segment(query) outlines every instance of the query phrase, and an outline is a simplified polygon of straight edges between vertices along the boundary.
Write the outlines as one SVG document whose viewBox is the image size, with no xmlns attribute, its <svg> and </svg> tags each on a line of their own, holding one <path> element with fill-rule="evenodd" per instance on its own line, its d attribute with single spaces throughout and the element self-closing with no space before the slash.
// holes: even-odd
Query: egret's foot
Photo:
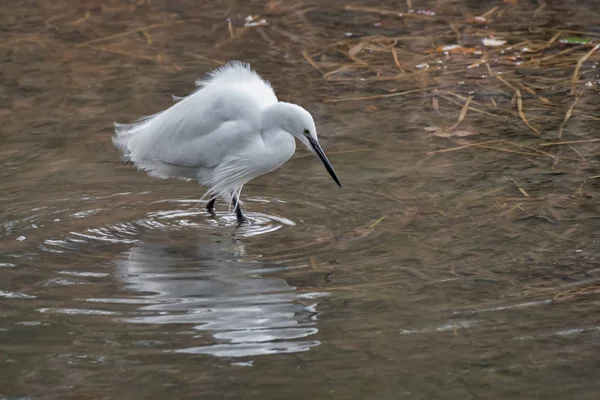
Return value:
<svg viewBox="0 0 600 400">
<path fill-rule="evenodd" d="M 216 220 L 217 216 L 215 212 L 214 206 L 216 199 L 213 198 L 207 203 L 206 208 L 207 212 L 214 218 L 215 218 Z"/>
<path fill-rule="evenodd" d="M 243 213 L 240 207 L 239 206 L 235 208 L 236 214 L 236 216 L 238 224 L 238 226 L 248 223 L 248 220 Z"/>
<path fill-rule="evenodd" d="M 238 226 L 248 222 L 247 218 L 244 215 L 242 211 L 238 196 L 234 193 L 232 197 L 232 204 L 234 208 L 236 214 L 238 225 Z"/>
</svg>

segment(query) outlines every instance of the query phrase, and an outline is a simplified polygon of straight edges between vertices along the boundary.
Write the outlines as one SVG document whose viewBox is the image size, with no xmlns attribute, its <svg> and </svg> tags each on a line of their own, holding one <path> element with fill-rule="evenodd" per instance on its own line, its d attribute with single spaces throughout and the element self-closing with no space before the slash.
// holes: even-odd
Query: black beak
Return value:
<svg viewBox="0 0 600 400">
<path fill-rule="evenodd" d="M 311 136 L 307 135 L 306 137 L 314 150 L 323 163 L 325 167 L 335 182 L 341 187 L 340 181 L 339 180 L 331 164 L 327 158 L 321 147 L 317 141 Z"/>
</svg>

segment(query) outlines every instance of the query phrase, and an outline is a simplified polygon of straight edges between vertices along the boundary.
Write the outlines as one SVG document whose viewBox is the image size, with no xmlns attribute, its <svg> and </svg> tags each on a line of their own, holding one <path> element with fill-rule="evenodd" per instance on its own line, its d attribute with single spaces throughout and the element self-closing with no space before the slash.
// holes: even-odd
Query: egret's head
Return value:
<svg viewBox="0 0 600 400">
<path fill-rule="evenodd" d="M 280 128 L 286 131 L 295 137 L 319 157 L 336 183 L 341 187 L 339 180 L 331 164 L 325 155 L 319 143 L 315 123 L 310 113 L 303 108 L 294 104 L 284 102 L 280 102 L 276 105 L 277 111 L 277 117 Z"/>
</svg>

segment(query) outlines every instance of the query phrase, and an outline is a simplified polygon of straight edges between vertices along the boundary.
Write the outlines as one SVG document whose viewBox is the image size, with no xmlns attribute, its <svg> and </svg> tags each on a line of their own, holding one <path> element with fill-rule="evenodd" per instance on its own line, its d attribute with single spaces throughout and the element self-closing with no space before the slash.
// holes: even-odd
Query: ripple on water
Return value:
<svg viewBox="0 0 600 400">
<path fill-rule="evenodd" d="M 37 297 L 32 295 L 28 295 L 23 293 L 13 292 L 8 291 L 0 290 L 0 298 L 15 299 L 36 299 Z"/>
<path fill-rule="evenodd" d="M 319 345 L 320 341 L 304 341 L 300 342 L 255 343 L 233 344 L 226 344 L 210 346 L 205 346 L 176 350 L 177 353 L 200 354 L 207 354 L 219 357 L 242 357 L 262 355 L 302 352 Z"/>
<path fill-rule="evenodd" d="M 164 231 L 194 228 L 199 229 L 220 229 L 224 227 L 236 227 L 236 237 L 250 237 L 270 233 L 278 230 L 285 226 L 295 226 L 295 222 L 283 217 L 256 212 L 245 213 L 251 223 L 237 227 L 236 215 L 226 212 L 218 212 L 216 220 L 208 216 L 202 205 L 193 200 L 186 200 L 173 199 L 156 202 L 158 204 L 170 204 L 176 207 L 149 212 L 143 218 L 96 227 L 91 227 L 81 231 L 73 231 L 65 238 L 44 240 L 40 247 L 44 251 L 54 253 L 63 253 L 68 251 L 77 250 L 79 245 L 93 242 L 111 244 L 135 244 L 142 233 L 150 231 Z M 251 201 L 264 202 L 260 197 Z M 77 214 L 77 218 L 81 218 L 82 212 L 72 214 Z"/>
<path fill-rule="evenodd" d="M 36 310 L 41 313 L 59 314 L 76 315 L 118 315 L 121 313 L 109 311 L 88 309 L 68 308 L 40 308 Z"/>
<path fill-rule="evenodd" d="M 0 263 L 0 268 L 16 268 L 17 266 L 16 264 L 12 263 Z"/>
<path fill-rule="evenodd" d="M 177 344 L 176 348 L 163 350 L 181 353 L 207 354 L 220 357 L 240 357 L 305 351 L 320 344 L 318 340 L 302 340 L 317 335 L 317 306 L 322 293 L 299 293 L 283 279 L 274 275 L 289 268 L 250 261 L 242 242 L 235 240 L 219 240 L 205 233 L 237 226 L 235 214 L 219 212 L 216 219 L 211 218 L 197 201 L 173 199 L 157 202 L 154 210 L 135 220 L 103 225 L 71 232 L 66 237 L 46 239 L 41 246 L 42 250 L 55 253 L 68 253 L 86 248 L 90 243 L 130 245 L 125 259 L 117 261 L 115 272 L 108 275 L 119 280 L 122 287 L 139 295 L 123 297 L 120 291 L 113 296 L 91 297 L 74 300 L 89 303 L 121 304 L 121 312 L 95 310 L 75 306 L 66 308 L 54 307 L 39 308 L 38 312 L 52 314 L 116 316 L 116 320 L 128 324 L 149 324 L 171 334 L 173 330 L 189 335 L 189 341 Z M 294 222 L 282 217 L 250 211 L 247 216 L 251 223 L 235 229 L 235 237 L 250 237 L 276 231 L 285 226 L 295 226 Z M 190 246 L 189 241 L 171 245 L 147 242 L 140 239 L 153 231 L 157 234 L 191 229 L 207 239 Z M 65 270 L 57 272 L 63 277 L 52 280 L 53 284 L 80 283 L 70 278 L 104 278 L 107 274 Z M 75 213 L 74 218 L 83 217 L 83 213 Z M 257 198 L 250 201 L 262 202 L 267 200 Z"/>
</svg>

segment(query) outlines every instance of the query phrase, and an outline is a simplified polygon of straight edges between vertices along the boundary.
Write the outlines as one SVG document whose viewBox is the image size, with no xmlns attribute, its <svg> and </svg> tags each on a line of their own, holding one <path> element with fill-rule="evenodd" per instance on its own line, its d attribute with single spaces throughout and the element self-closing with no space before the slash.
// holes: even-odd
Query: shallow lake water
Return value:
<svg viewBox="0 0 600 400">
<path fill-rule="evenodd" d="M 201 5 L 191 1 L 47 1 L 0 5 L 0 386 L 0 399 L 508 399 L 597 399 L 600 388 L 600 267 L 599 146 L 593 141 L 600 126 L 597 111 L 597 52 L 581 62 L 577 83 L 571 80 L 578 62 L 600 38 L 598 2 L 457 1 L 357 2 L 335 5 L 324 2 L 213 2 Z M 230 58 L 248 61 L 273 84 L 280 99 L 304 105 L 314 116 L 322 143 L 344 186 L 337 187 L 318 160 L 303 148 L 285 166 L 246 185 L 241 199 L 251 223 L 238 228 L 227 207 L 219 203 L 217 220 L 204 211 L 203 189 L 193 182 L 153 179 L 122 162 L 111 143 L 112 121 L 128 122 L 170 106 L 173 96 L 191 92 L 194 80 Z M 435 51 L 436 47 L 460 42 L 464 49 L 480 49 L 482 37 L 505 39 L 519 48 L 537 46 L 542 65 L 572 54 L 574 59 L 534 68 L 498 53 L 489 70 L 477 65 L 482 53 Z M 590 37 L 593 44 L 549 42 L 562 30 L 565 36 Z M 505 71 L 506 84 L 490 76 L 494 69 Z M 396 37 L 394 54 L 383 37 Z M 554 141 L 590 141 L 556 146 Z M 490 21 L 473 27 L 474 17 Z M 560 127 L 577 97 L 569 119 Z"/>
</svg>

